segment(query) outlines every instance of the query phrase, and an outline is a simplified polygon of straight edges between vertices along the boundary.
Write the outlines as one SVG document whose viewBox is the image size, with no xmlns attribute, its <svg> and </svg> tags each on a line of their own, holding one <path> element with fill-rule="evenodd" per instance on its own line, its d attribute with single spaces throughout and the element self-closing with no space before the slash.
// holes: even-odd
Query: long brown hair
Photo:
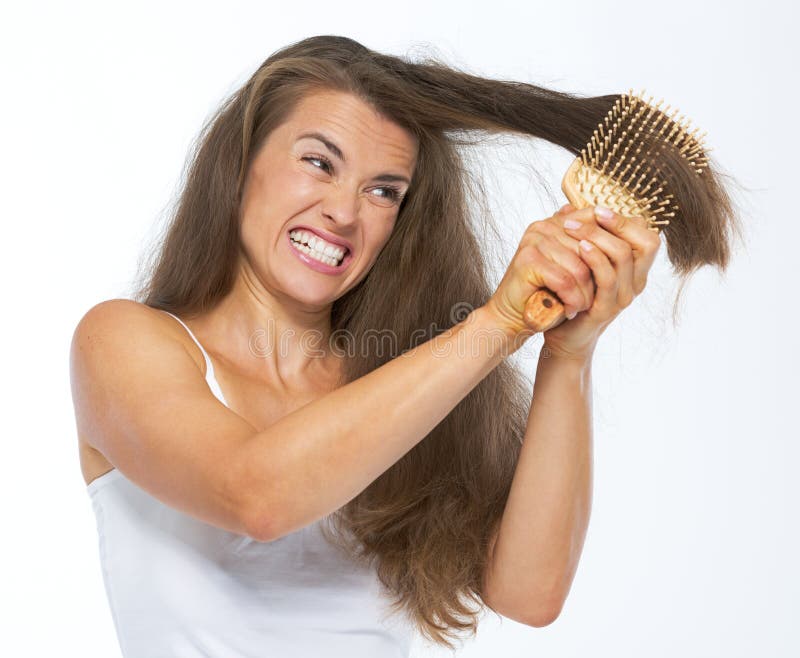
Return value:
<svg viewBox="0 0 800 658">
<path fill-rule="evenodd" d="M 392 233 L 368 275 L 332 305 L 331 328 L 334 334 L 345 331 L 359 343 L 368 332 L 389 331 L 396 341 L 394 353 L 355 353 L 346 360 L 344 383 L 355 380 L 463 319 L 454 310 L 482 306 L 492 294 L 481 230 L 499 231 L 487 215 L 478 231 L 469 201 L 476 187 L 460 147 L 475 145 L 486 135 L 508 132 L 545 139 L 577 154 L 619 96 L 579 97 L 526 83 L 488 79 L 462 72 L 431 58 L 416 62 L 372 51 L 350 38 L 316 35 L 271 54 L 241 88 L 230 96 L 206 123 L 196 143 L 172 219 L 135 297 L 144 303 L 185 317 L 210 311 L 232 288 L 239 247 L 239 203 L 248 168 L 267 134 L 286 119 L 301 98 L 310 91 L 335 90 L 355 94 L 418 138 L 419 148 L 416 170 Z M 426 638 L 450 648 L 462 629 L 476 633 L 489 540 L 503 514 L 523 440 L 531 394 L 523 374 L 506 359 L 493 369 L 432 432 L 333 516 L 352 555 L 371 563 L 392 595 L 394 611 L 404 610 Z M 691 216 L 677 216 L 663 232 L 671 262 L 682 276 L 707 263 L 724 270 L 729 260 L 731 232 L 737 228 L 730 201 L 711 162 L 702 177 L 687 166 L 677 173 L 682 200 L 690 199 Z"/>
</svg>

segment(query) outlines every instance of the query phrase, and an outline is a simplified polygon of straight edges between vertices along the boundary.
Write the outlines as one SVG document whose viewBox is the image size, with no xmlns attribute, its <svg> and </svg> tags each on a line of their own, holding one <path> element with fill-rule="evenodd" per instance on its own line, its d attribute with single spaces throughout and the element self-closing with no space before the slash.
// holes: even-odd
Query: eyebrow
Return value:
<svg viewBox="0 0 800 658">
<path fill-rule="evenodd" d="M 326 148 L 330 151 L 339 159 L 343 162 L 346 162 L 345 156 L 339 147 L 326 136 L 318 132 L 308 132 L 300 135 L 296 141 L 306 138 L 315 139 L 324 144 Z M 410 186 L 410 181 L 407 177 L 400 175 L 388 173 L 384 173 L 372 179 L 380 182 L 404 182 Z"/>
</svg>

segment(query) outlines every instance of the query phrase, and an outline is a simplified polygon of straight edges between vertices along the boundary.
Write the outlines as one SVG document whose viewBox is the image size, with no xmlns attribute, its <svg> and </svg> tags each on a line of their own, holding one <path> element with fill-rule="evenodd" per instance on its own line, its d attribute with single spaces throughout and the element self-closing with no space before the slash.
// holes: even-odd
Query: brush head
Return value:
<svg viewBox="0 0 800 658">
<path fill-rule="evenodd" d="M 648 223 L 650 230 L 657 231 L 681 210 L 676 202 L 676 194 L 670 190 L 670 173 L 679 158 L 691 166 L 699 177 L 708 165 L 707 150 L 703 146 L 704 134 L 697 136 L 698 129 L 689 132 L 690 121 L 679 114 L 677 108 L 669 115 L 669 106 L 661 110 L 663 99 L 653 106 L 651 97 L 645 102 L 643 91 L 636 95 L 622 94 L 597 128 L 581 154 L 572 164 L 562 180 L 562 189 L 572 205 L 579 208 L 595 205 L 605 206 L 622 215 L 643 217 Z"/>
<path fill-rule="evenodd" d="M 686 181 L 695 175 L 700 176 L 708 166 L 707 150 L 702 146 L 705 134 L 698 136 L 696 130 L 689 132 L 690 122 L 675 109 L 670 117 L 668 105 L 662 112 L 663 99 L 656 104 L 643 100 L 644 91 L 635 96 L 632 92 L 620 96 L 595 130 L 590 140 L 567 171 L 562 181 L 562 189 L 570 202 L 576 209 L 601 205 L 627 217 L 644 217 L 650 230 L 657 232 L 674 220 L 680 238 L 689 224 L 681 214 L 677 199 L 690 206 L 689 215 L 704 207 L 695 199 L 703 185 L 691 185 Z M 525 323 L 535 331 L 545 331 L 558 325 L 565 320 L 563 304 L 553 292 L 541 287 L 527 300 L 523 316 Z M 712 177 L 710 189 L 715 188 Z"/>
</svg>

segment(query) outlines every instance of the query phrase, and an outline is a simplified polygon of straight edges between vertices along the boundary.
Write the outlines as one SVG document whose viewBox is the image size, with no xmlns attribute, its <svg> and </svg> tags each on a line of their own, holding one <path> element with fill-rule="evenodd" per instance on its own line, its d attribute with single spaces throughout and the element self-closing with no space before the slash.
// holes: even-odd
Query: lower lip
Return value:
<svg viewBox="0 0 800 658">
<path fill-rule="evenodd" d="M 296 248 L 292 240 L 287 233 L 287 238 L 289 242 L 291 252 L 300 260 L 313 270 L 326 274 L 337 275 L 344 272 L 352 259 L 352 252 L 348 250 L 341 264 L 337 266 L 331 266 L 312 258 Z"/>
</svg>

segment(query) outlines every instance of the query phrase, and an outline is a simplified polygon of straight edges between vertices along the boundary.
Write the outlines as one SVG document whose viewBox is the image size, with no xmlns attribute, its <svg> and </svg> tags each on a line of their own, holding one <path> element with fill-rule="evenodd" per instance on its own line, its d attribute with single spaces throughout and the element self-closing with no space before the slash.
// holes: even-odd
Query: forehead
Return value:
<svg viewBox="0 0 800 658">
<path fill-rule="evenodd" d="M 382 115 L 373 107 L 352 94 L 335 91 L 324 90 L 307 93 L 297 105 L 284 126 L 293 142 L 302 133 L 312 130 L 325 133 L 342 151 L 348 163 L 354 159 L 405 168 L 409 174 L 413 172 L 418 146 L 416 138 L 403 127 Z"/>
</svg>

